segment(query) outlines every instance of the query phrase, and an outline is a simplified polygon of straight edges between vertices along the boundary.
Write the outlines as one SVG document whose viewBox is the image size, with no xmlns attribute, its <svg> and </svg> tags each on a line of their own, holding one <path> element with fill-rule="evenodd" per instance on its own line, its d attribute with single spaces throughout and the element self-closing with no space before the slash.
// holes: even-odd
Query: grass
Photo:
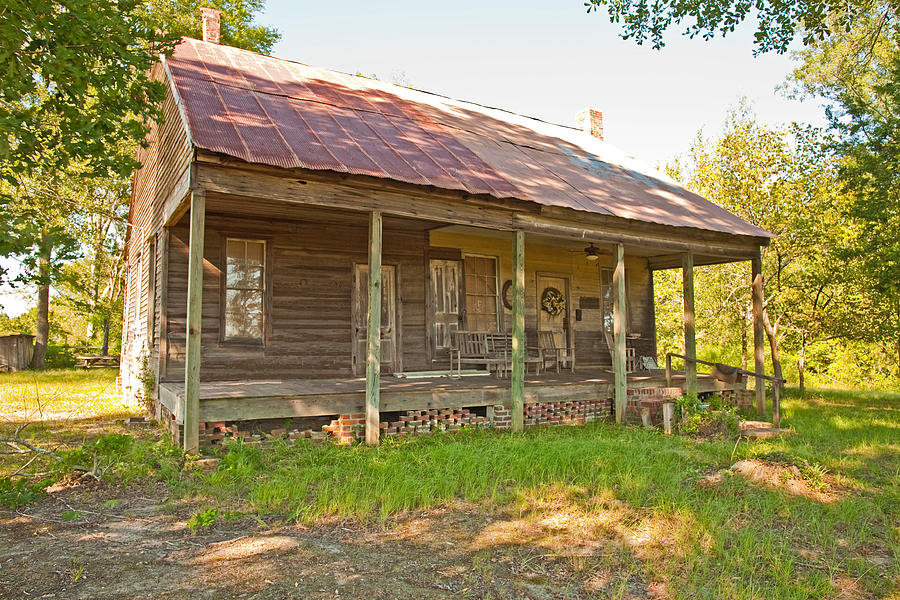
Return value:
<svg viewBox="0 0 900 600">
<path fill-rule="evenodd" d="M 24 371 L 0 374 L 0 437 L 12 437 L 19 425 L 28 424 L 21 434 L 26 440 L 63 452 L 77 447 L 104 434 L 122 431 L 112 421 L 141 413 L 143 408 L 124 403 L 116 387 L 117 369 L 54 369 L 42 371 Z M 0 477 L 9 476 L 21 463 L 18 456 L 0 453 Z M 28 472 L 42 472 L 56 467 L 51 460 L 39 459 L 29 466 Z"/>
<path fill-rule="evenodd" d="M 379 447 L 279 446 L 266 450 L 232 444 L 214 472 L 184 479 L 177 485 L 178 493 L 201 500 L 204 505 L 249 511 L 263 517 L 310 522 L 325 517 L 388 521 L 401 511 L 465 502 L 481 505 L 485 511 L 501 511 L 527 525 L 550 517 L 579 522 L 641 563 L 648 579 L 671 583 L 670 593 L 683 598 L 824 598 L 839 593 L 887 597 L 900 585 L 900 395 L 820 391 L 801 398 L 792 393 L 785 399 L 783 425 L 797 430 L 797 435 L 762 442 L 700 441 L 607 424 L 533 430 L 520 435 L 485 432 L 433 436 Z M 836 502 L 825 502 L 750 483 L 726 471 L 717 487 L 701 485 L 701 478 L 740 459 L 768 456 L 803 466 L 813 486 L 822 486 L 823 473 L 840 493 Z"/>
<path fill-rule="evenodd" d="M 43 371 L 22 371 L 0 375 L 0 415 L 6 420 L 55 420 L 75 418 L 80 419 L 95 417 L 115 417 L 133 413 L 135 407 L 124 404 L 116 388 L 117 369 L 55 369 Z"/>
<path fill-rule="evenodd" d="M 115 460 L 111 472 L 122 481 L 156 477 L 170 483 L 172 497 L 190 500 L 197 510 L 192 528 L 207 527 L 226 515 L 249 514 L 270 524 L 281 522 L 312 523 L 324 518 L 355 519 L 389 525 L 403 511 L 446 506 L 498 515 L 490 533 L 502 543 L 527 547 L 562 543 L 595 548 L 590 556 L 568 555 L 575 571 L 588 571 L 600 565 L 638 574 L 678 598 L 770 598 L 897 597 L 900 577 L 900 394 L 822 391 L 787 395 L 783 405 L 783 425 L 797 430 L 797 435 L 759 442 L 703 441 L 608 424 L 530 430 L 522 434 L 476 431 L 384 443 L 380 448 L 278 444 L 266 450 L 235 443 L 219 451 L 221 461 L 207 474 L 188 461 L 182 469 L 180 454 L 165 442 L 141 436 L 133 443 L 106 436 L 78 451 Z M 724 469 L 740 459 L 761 457 L 780 464 L 797 464 L 813 487 L 829 488 L 833 502 L 797 495 L 782 487 L 754 484 Z M 706 485 L 705 476 L 719 472 L 720 482 Z M 84 387 L 92 389 L 101 382 L 87 377 Z"/>
</svg>

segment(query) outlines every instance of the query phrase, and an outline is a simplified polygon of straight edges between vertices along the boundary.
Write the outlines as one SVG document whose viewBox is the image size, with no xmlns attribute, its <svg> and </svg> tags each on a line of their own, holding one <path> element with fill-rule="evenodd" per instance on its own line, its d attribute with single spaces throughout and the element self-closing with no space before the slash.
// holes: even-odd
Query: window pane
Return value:
<svg viewBox="0 0 900 600">
<path fill-rule="evenodd" d="M 226 337 L 233 337 L 262 339 L 262 313 L 263 295 L 261 291 L 239 290 L 226 290 Z"/>
<path fill-rule="evenodd" d="M 264 243 L 260 242 L 251 242 L 247 241 L 247 265 L 261 267 L 264 265 Z"/>
<path fill-rule="evenodd" d="M 265 280 L 265 242 L 229 238 L 226 242 L 226 292 L 224 312 L 225 316 L 225 338 L 263 339 L 263 311 Z"/>
</svg>

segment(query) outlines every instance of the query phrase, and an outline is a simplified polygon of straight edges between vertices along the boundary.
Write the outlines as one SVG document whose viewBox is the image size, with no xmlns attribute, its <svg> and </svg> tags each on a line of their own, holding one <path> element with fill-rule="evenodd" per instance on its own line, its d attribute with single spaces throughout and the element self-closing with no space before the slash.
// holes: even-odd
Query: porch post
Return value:
<svg viewBox="0 0 900 600">
<path fill-rule="evenodd" d="M 511 426 L 513 431 L 522 431 L 524 426 L 524 399 L 525 353 L 526 340 L 525 329 L 525 270 L 524 253 L 525 249 L 524 232 L 520 230 L 514 232 L 513 249 L 513 264 L 514 280 L 512 306 L 512 363 L 510 392 L 511 414 Z"/>
<path fill-rule="evenodd" d="M 368 303 L 366 353 L 366 443 L 372 445 L 380 444 L 380 380 L 381 344 L 382 256 L 382 214 L 374 210 L 370 216 L 368 264 Z"/>
<path fill-rule="evenodd" d="M 693 254 L 689 252 L 683 256 L 683 315 L 684 325 L 685 355 L 689 360 L 684 360 L 686 394 L 697 394 L 697 388 L 696 340 L 695 323 L 694 286 L 694 265 Z"/>
<path fill-rule="evenodd" d="M 626 316 L 625 312 L 626 300 L 625 277 L 624 244 L 616 244 L 615 267 L 613 274 L 614 295 L 613 300 L 614 350 L 613 354 L 616 421 L 620 424 L 624 422 L 627 398 L 626 349 Z"/>
<path fill-rule="evenodd" d="M 186 453 L 197 453 L 199 446 L 199 376 L 201 357 L 201 334 L 204 237 L 205 229 L 205 189 L 192 189 L 190 201 L 190 221 L 187 312 L 186 331 L 185 384 L 183 427 L 184 427 L 183 446 Z"/>
<path fill-rule="evenodd" d="M 751 261 L 752 289 L 752 310 L 754 353 L 754 369 L 758 376 L 755 381 L 756 393 L 756 409 L 759 414 L 765 414 L 765 380 L 761 376 L 765 374 L 764 328 L 762 315 L 763 309 L 763 286 L 761 249 L 758 249 Z"/>
</svg>

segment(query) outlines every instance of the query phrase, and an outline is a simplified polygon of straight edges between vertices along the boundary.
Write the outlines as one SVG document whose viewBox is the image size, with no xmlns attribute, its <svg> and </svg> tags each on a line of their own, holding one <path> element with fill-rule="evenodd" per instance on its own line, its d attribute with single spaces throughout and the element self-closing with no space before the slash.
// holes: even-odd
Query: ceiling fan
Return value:
<svg viewBox="0 0 900 600">
<path fill-rule="evenodd" d="M 607 252 L 595 246 L 593 242 L 590 242 L 589 245 L 581 250 L 570 250 L 570 252 L 582 252 L 586 255 L 586 259 L 590 262 L 594 262 L 598 260 L 600 256 L 607 253 Z"/>
</svg>

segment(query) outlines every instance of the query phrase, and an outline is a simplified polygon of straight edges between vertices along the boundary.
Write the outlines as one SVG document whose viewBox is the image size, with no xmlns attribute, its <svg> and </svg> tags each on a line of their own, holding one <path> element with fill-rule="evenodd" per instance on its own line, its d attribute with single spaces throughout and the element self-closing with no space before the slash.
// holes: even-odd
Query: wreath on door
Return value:
<svg viewBox="0 0 900 600">
<path fill-rule="evenodd" d="M 541 299 L 541 309 L 551 316 L 556 317 L 564 313 L 566 308 L 566 301 L 564 295 L 557 289 L 553 287 L 548 287 L 542 292 Z"/>
</svg>

